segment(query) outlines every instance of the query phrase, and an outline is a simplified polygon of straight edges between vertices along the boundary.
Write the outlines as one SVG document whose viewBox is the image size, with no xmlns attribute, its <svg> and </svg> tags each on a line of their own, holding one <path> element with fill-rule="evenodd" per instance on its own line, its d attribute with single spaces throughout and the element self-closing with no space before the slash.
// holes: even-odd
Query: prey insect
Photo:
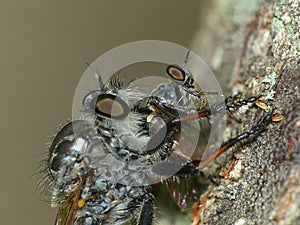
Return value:
<svg viewBox="0 0 300 225">
<path fill-rule="evenodd" d="M 261 97 L 252 97 L 242 100 L 229 97 L 223 102 L 210 106 L 207 101 L 205 92 L 195 89 L 193 74 L 184 66 L 168 65 L 165 70 L 171 81 L 160 85 L 148 96 L 138 89 L 127 84 L 123 84 L 119 77 L 113 77 L 103 84 L 99 74 L 97 75 L 100 88 L 87 94 L 83 100 L 83 105 L 85 109 L 83 119 L 71 121 L 62 127 L 55 137 L 50 147 L 48 156 L 41 170 L 41 178 L 40 185 L 51 197 L 50 201 L 53 206 L 58 206 L 58 210 L 55 225 L 74 225 L 127 224 L 150 225 L 154 222 L 154 198 L 151 192 L 151 185 L 157 181 L 171 180 L 178 176 L 196 174 L 204 168 L 211 162 L 235 144 L 246 139 L 250 136 L 261 132 L 268 123 L 281 120 L 281 116 L 274 110 L 265 116 L 249 130 L 229 140 L 203 158 L 198 152 L 202 151 L 201 147 L 196 147 L 195 154 L 188 154 L 190 148 L 188 139 L 182 141 L 182 132 L 186 128 L 191 136 L 205 131 L 193 128 L 200 123 L 208 123 L 211 116 L 224 112 L 231 113 L 244 105 L 254 104 L 262 108 L 266 107 Z M 184 203 L 186 196 L 179 196 L 175 194 L 174 198 L 182 208 L 187 207 Z M 85 116 L 94 120 L 85 120 Z"/>
</svg>

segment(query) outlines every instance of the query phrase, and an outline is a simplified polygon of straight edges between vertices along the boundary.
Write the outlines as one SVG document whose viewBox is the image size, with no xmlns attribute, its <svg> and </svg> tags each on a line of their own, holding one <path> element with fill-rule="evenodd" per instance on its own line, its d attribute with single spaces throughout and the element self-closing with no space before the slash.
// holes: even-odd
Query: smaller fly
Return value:
<svg viewBox="0 0 300 225">
<path fill-rule="evenodd" d="M 274 110 L 269 114 L 262 117 L 260 121 L 249 130 L 229 140 L 203 158 L 203 148 L 197 146 L 195 153 L 190 155 L 191 148 L 188 136 L 182 139 L 182 132 L 188 132 L 191 137 L 195 135 L 205 138 L 206 129 L 199 129 L 205 124 L 209 126 L 210 117 L 223 112 L 233 112 L 243 105 L 254 104 L 262 108 L 266 106 L 261 97 L 253 97 L 243 100 L 230 97 L 221 103 L 209 106 L 205 93 L 195 88 L 193 74 L 185 66 L 173 65 L 168 65 L 165 70 L 172 82 L 159 85 L 148 97 L 139 89 L 122 83 L 119 77 L 114 76 L 104 84 L 98 74 L 100 89 L 89 92 L 83 100 L 85 110 L 83 118 L 93 118 L 92 122 L 84 119 L 72 121 L 63 126 L 54 139 L 49 150 L 49 154 L 40 171 L 41 177 L 39 185 L 50 198 L 51 206 L 58 206 L 58 210 L 55 225 L 111 225 L 126 224 L 153 225 L 154 216 L 154 198 L 151 192 L 151 185 L 156 182 L 166 180 L 170 187 L 174 198 L 182 209 L 187 207 L 187 196 L 172 181 L 181 176 L 196 175 L 211 162 L 235 144 L 261 132 L 267 124 L 273 121 L 279 121 L 283 118 Z M 194 186 L 193 191 L 197 192 Z"/>
</svg>

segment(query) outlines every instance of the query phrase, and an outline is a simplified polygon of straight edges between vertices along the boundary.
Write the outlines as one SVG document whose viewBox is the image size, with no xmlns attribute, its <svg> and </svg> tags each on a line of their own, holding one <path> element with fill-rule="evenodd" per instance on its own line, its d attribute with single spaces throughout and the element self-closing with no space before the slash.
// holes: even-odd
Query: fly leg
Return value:
<svg viewBox="0 0 300 225">
<path fill-rule="evenodd" d="M 210 162 L 214 160 L 218 157 L 223 153 L 236 144 L 248 138 L 252 135 L 255 135 L 259 133 L 271 122 L 276 122 L 280 121 L 284 118 L 283 117 L 277 113 L 276 109 L 275 109 L 271 112 L 272 113 L 265 116 L 255 125 L 248 131 L 244 132 L 241 134 L 229 140 L 223 144 L 222 144 L 220 148 L 207 158 L 202 161 L 200 161 L 197 167 L 198 170 L 201 170 L 207 166 Z M 206 117 L 212 114 L 212 110 L 206 110 L 196 114 L 184 116 L 176 119 L 172 121 L 174 122 L 182 122 Z M 181 173 L 188 173 L 183 171 L 188 171 L 192 172 L 194 167 L 190 166 L 195 163 L 193 162 L 192 161 L 191 165 L 188 165 L 182 168 Z"/>
<path fill-rule="evenodd" d="M 260 108 L 265 109 L 266 109 L 267 105 L 266 103 L 262 102 L 263 98 L 263 96 L 255 97 L 257 96 L 252 96 L 247 99 L 245 99 L 241 100 L 240 98 L 235 96 L 235 97 L 230 96 L 225 99 L 225 102 L 228 113 L 233 114 L 233 112 L 238 110 L 240 107 L 245 106 L 249 104 L 254 104 Z"/>
<path fill-rule="evenodd" d="M 142 208 L 141 211 L 138 223 L 138 225 L 152 225 L 153 223 L 154 206 L 153 199 L 151 196 L 147 196 L 144 200 L 141 207 Z"/>
<path fill-rule="evenodd" d="M 196 165 L 195 167 L 195 164 L 199 164 L 200 161 L 198 159 L 197 161 L 189 162 L 185 165 L 181 167 L 181 169 L 175 174 L 176 176 L 181 175 L 193 175 L 198 173 L 199 171 L 197 167 Z"/>
<path fill-rule="evenodd" d="M 241 100 L 239 98 L 230 96 L 226 98 L 224 103 L 222 103 L 214 105 L 210 108 L 206 108 L 199 111 L 198 113 L 184 116 L 183 116 L 172 121 L 175 122 L 183 122 L 185 121 L 199 119 L 208 117 L 212 115 L 220 113 L 224 113 L 226 111 L 233 115 L 233 112 L 238 110 L 241 107 L 252 103 L 263 109 L 264 109 L 268 106 L 263 102 L 262 103 L 263 96 L 261 96 L 257 97 L 253 96 L 247 99 Z"/>
<path fill-rule="evenodd" d="M 274 122 L 280 121 L 283 119 L 282 115 L 277 114 L 277 111 L 274 109 L 271 114 L 265 115 L 267 116 L 262 117 L 262 119 L 248 131 L 244 132 L 241 134 L 229 140 L 223 144 L 221 146 L 215 153 L 211 155 L 207 158 L 199 163 L 198 168 L 198 170 L 202 170 L 204 168 L 212 161 L 218 157 L 223 153 L 233 146 L 237 143 L 242 141 L 248 138 L 252 135 L 255 135 L 261 132 L 266 126 L 268 124 L 273 121 Z"/>
</svg>

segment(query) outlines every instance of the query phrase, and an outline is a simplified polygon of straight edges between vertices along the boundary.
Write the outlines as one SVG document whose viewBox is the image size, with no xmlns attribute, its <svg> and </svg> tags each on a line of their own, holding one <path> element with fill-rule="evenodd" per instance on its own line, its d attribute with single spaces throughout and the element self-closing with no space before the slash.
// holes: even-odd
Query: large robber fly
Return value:
<svg viewBox="0 0 300 225">
<path fill-rule="evenodd" d="M 189 155 L 190 147 L 188 137 L 181 141 L 181 131 L 187 128 L 190 135 L 199 134 L 199 130 L 193 125 L 209 121 L 211 117 L 223 112 L 231 112 L 244 105 L 251 104 L 264 108 L 266 104 L 261 101 L 262 97 L 253 97 L 243 100 L 230 97 L 223 102 L 209 106 L 204 92 L 196 90 L 192 73 L 185 66 L 173 65 L 168 65 L 165 71 L 171 82 L 159 85 L 148 97 L 139 89 L 133 87 L 128 84 L 124 85 L 118 76 L 114 76 L 103 84 L 98 73 L 100 88 L 87 94 L 83 100 L 84 112 L 87 118 L 93 117 L 92 121 L 85 118 L 72 121 L 64 125 L 55 137 L 50 147 L 48 156 L 41 170 L 40 185 L 46 193 L 51 196 L 51 206 L 58 206 L 58 210 L 55 225 L 104 225 L 127 224 L 149 225 L 153 224 L 154 212 L 154 198 L 151 192 L 151 185 L 157 181 L 166 181 L 173 190 L 177 187 L 170 182 L 177 177 L 188 175 L 195 175 L 224 152 L 237 143 L 261 131 L 269 122 L 281 120 L 281 116 L 274 111 L 264 117 L 249 130 L 231 139 L 204 157 L 199 146 L 195 148 L 195 153 Z M 175 192 L 173 196 L 182 208 L 186 207 L 184 194 L 179 195 Z"/>
</svg>

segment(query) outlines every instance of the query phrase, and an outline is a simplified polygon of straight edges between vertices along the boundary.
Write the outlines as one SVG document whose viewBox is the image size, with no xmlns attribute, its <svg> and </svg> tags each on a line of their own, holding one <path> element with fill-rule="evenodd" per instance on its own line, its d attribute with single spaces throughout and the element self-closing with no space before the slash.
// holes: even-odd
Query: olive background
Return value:
<svg viewBox="0 0 300 225">
<path fill-rule="evenodd" d="M 33 176 L 36 166 L 47 150 L 47 143 L 51 141 L 51 137 L 56 131 L 71 115 L 73 97 L 77 83 L 86 69 L 85 62 L 92 62 L 99 56 L 111 49 L 125 43 L 145 39 L 154 39 L 174 42 L 184 46 L 189 47 L 199 26 L 201 6 L 205 1 L 157 0 L 148 1 L 130 0 L 123 1 L 85 0 L 54 0 L 50 1 L 38 0 L 0 0 L 0 83 L 1 115 L 0 119 L 1 155 L 0 171 L 1 175 L 0 193 L 1 197 L 0 212 L 1 225 L 54 225 L 56 209 L 50 208 L 48 204 L 40 199 L 38 193 L 34 191 L 35 180 Z"/>
</svg>

